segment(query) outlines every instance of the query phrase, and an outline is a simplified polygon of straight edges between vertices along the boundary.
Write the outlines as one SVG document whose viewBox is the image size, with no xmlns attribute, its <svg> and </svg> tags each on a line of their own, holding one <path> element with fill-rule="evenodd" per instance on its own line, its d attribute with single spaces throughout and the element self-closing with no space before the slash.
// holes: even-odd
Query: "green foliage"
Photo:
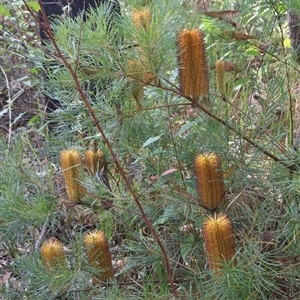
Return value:
<svg viewBox="0 0 300 300">
<path fill-rule="evenodd" d="M 104 20 L 108 9 L 100 8 L 88 13 L 88 20 L 85 24 L 80 17 L 73 20 L 62 18 L 51 23 L 57 46 L 50 40 L 44 45 L 27 43 L 26 53 L 20 46 L 20 39 L 11 44 L 5 39 L 6 53 L 13 49 L 26 56 L 31 76 L 42 69 L 49 78 L 43 82 L 46 94 L 60 101 L 62 106 L 48 117 L 55 123 L 51 132 L 42 127 L 35 131 L 21 130 L 4 136 L 0 142 L 0 248 L 12 259 L 5 271 L 13 274 L 15 281 L 7 279 L 1 290 L 5 299 L 128 299 L 173 299 L 169 288 L 170 282 L 160 241 L 166 253 L 178 296 L 187 299 L 296 299 L 300 294 L 299 285 L 299 152 L 294 146 L 299 123 L 298 66 L 292 49 L 285 47 L 284 41 L 289 37 L 286 15 L 288 9 L 296 9 L 299 1 L 236 1 L 217 1 L 208 9 L 213 11 L 240 10 L 239 15 L 228 18 L 210 18 L 197 1 L 146 1 L 131 0 L 122 3 L 122 17 L 110 32 Z M 212 213 L 199 206 L 193 163 L 196 153 L 216 152 L 222 159 L 225 176 L 227 206 L 219 209 L 228 215 L 234 226 L 236 245 L 235 265 L 224 263 L 221 274 L 213 274 L 208 269 L 201 229 L 203 220 Z M 190 98 L 182 96 L 179 88 L 176 37 L 178 30 L 196 28 L 204 31 L 210 91 L 208 95 L 192 103 Z M 83 154 L 86 149 L 100 148 L 104 152 L 107 164 L 95 177 L 83 171 L 81 179 L 88 192 L 80 204 L 70 204 L 65 193 L 59 160 L 60 150 L 75 147 Z M 115 272 L 115 280 L 106 286 L 98 287 L 92 286 L 90 280 L 98 270 L 88 266 L 82 244 L 83 232 L 100 227 L 109 238 Z M 57 237 L 65 246 L 68 264 L 53 274 L 48 274 L 40 259 L 39 248 L 42 242 L 49 237 Z M 218 58 L 228 62 L 232 68 L 225 74 L 225 97 L 218 96 L 214 65 Z M 132 11 L 142 7 L 147 2 L 152 15 L 149 31 L 137 26 L 132 21 Z M 145 73 L 153 75 L 153 81 L 143 80 L 130 69 L 130 61 L 142 61 Z M 21 4 L 0 5 L 0 10 L 7 20 L 12 20 L 13 7 Z M 24 33 L 31 34 L 25 17 L 19 20 L 18 38 Z M 138 100 L 131 96 L 139 84 L 143 85 L 144 95 Z M 239 32 L 255 38 L 239 40 L 234 37 L 233 32 Z M 38 126 L 42 118 L 32 117 L 29 126 Z M 33 10 L 37 9 L 35 2 L 26 2 Z M 85 96 L 91 107 L 96 120 L 84 101 Z M 112 202 L 112 208 L 107 208 L 104 204 Z M 108 178 L 110 189 L 102 177 Z M 95 120 L 99 122 L 102 134 L 96 125 Z"/>
<path fill-rule="evenodd" d="M 1 20 L 0 29 L 0 38 L 1 42 L 0 55 L 1 59 L 0 80 L 0 104 L 1 132 L 6 129 L 11 131 L 25 124 L 34 116 L 36 116 L 36 121 L 33 125 L 39 127 L 41 124 L 41 113 L 39 103 L 42 91 L 37 90 L 40 86 L 35 79 L 37 73 L 39 69 L 36 65 L 31 63 L 27 58 L 30 53 L 29 47 L 37 42 L 35 18 L 31 14 L 26 8 L 24 1 L 14 0 L 3 0 L 0 5 L 0 16 Z M 38 10 L 38 5 L 36 1 L 27 1 L 34 13 Z"/>
</svg>

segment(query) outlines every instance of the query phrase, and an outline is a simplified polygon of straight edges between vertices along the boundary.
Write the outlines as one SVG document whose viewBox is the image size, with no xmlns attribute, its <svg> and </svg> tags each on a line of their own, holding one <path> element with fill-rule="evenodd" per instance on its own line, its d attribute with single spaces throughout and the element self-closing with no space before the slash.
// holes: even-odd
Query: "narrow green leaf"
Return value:
<svg viewBox="0 0 300 300">
<path fill-rule="evenodd" d="M 150 138 L 146 140 L 147 141 L 143 143 L 143 148 L 144 148 L 160 139 L 160 137 L 163 135 L 157 135 L 159 136 L 151 137 Z"/>
</svg>

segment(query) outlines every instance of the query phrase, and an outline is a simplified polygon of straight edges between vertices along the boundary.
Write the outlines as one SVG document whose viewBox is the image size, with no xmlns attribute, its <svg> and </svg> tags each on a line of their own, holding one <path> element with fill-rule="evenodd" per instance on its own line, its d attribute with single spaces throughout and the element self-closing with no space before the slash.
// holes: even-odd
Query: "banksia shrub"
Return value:
<svg viewBox="0 0 300 300">
<path fill-rule="evenodd" d="M 215 65 L 216 69 L 216 74 L 217 88 L 220 95 L 224 95 L 225 93 L 225 64 L 223 60 L 217 60 Z"/>
<path fill-rule="evenodd" d="M 147 31 L 151 22 L 152 17 L 151 14 L 150 10 L 146 7 L 145 7 L 140 10 L 136 10 L 134 9 L 132 13 L 132 18 L 134 25 L 138 28 L 143 28 Z"/>
<path fill-rule="evenodd" d="M 223 177 L 223 173 L 220 158 L 216 154 L 213 153 L 205 155 L 196 155 L 194 162 L 194 166 L 200 205 L 212 211 L 216 210 L 224 201 L 225 197 L 225 191 Z"/>
<path fill-rule="evenodd" d="M 62 266 L 66 264 L 66 259 L 62 243 L 56 239 L 53 238 L 48 240 L 43 243 L 40 249 L 42 262 L 48 272 L 52 273 L 56 267 Z"/>
<path fill-rule="evenodd" d="M 67 192 L 69 199 L 76 202 L 80 200 L 84 196 L 86 192 L 85 188 L 82 185 L 79 180 L 79 176 L 82 170 L 82 161 L 81 156 L 78 150 L 72 149 L 66 149 L 61 152 L 60 159 Z"/>
<path fill-rule="evenodd" d="M 201 95 L 205 95 L 208 94 L 209 85 L 208 82 L 208 73 L 206 61 L 206 57 L 203 34 L 200 30 L 196 29 L 189 30 L 183 29 L 177 35 L 178 61 L 179 68 L 179 72 L 180 88 L 184 96 L 190 96 L 193 98 L 197 98 Z"/>
<path fill-rule="evenodd" d="M 96 230 L 92 232 L 85 234 L 84 239 L 84 245 L 86 248 L 87 259 L 89 264 L 93 267 L 101 270 L 93 279 L 93 284 L 101 284 L 101 282 L 105 282 L 114 277 L 112 264 L 111 257 L 108 244 L 107 239 L 105 235 L 102 231 Z"/>
<path fill-rule="evenodd" d="M 95 151 L 91 150 L 87 150 L 85 153 L 84 157 L 85 159 L 85 164 L 87 168 L 89 173 L 92 175 L 94 175 L 99 171 L 105 166 L 106 162 L 103 152 L 99 150 Z"/>
<path fill-rule="evenodd" d="M 210 270 L 214 271 L 220 269 L 220 264 L 224 261 L 229 262 L 233 257 L 235 253 L 235 243 L 232 224 L 229 218 L 224 214 L 220 214 L 213 217 L 208 217 L 203 223 L 202 231 L 205 244 L 205 248 L 207 255 Z"/>
</svg>

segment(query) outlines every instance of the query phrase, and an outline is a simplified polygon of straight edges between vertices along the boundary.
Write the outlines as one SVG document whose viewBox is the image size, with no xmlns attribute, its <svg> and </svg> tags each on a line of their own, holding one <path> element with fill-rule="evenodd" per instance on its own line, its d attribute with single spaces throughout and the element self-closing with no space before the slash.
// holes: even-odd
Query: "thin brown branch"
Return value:
<svg viewBox="0 0 300 300">
<path fill-rule="evenodd" d="M 239 129 L 231 125 L 221 118 L 216 115 L 203 105 L 202 105 L 197 101 L 196 100 L 189 97 L 185 97 L 180 91 L 175 88 L 172 88 L 160 86 L 163 90 L 171 91 L 185 98 L 190 102 L 192 106 L 199 109 L 212 118 L 225 126 L 240 137 L 241 138 L 246 141 L 258 150 L 274 161 L 279 163 L 290 170 L 290 171 L 295 172 L 298 168 L 298 166 L 294 164 L 290 164 L 283 160 L 264 148 L 264 147 L 260 145 L 255 141 L 246 135 L 242 133 Z"/>
<path fill-rule="evenodd" d="M 175 287 L 170 268 L 168 260 L 168 256 L 163 244 L 158 235 L 151 222 L 144 211 L 142 206 L 128 179 L 124 170 L 116 154 L 113 149 L 111 144 L 104 132 L 101 125 L 96 116 L 94 111 L 85 94 L 81 87 L 80 83 L 76 74 L 73 68 L 68 62 L 62 53 L 51 30 L 50 24 L 46 16 L 45 10 L 43 8 L 41 0 L 38 0 L 41 10 L 44 21 L 44 28 L 57 53 L 63 64 L 67 69 L 70 73 L 73 79 L 77 89 L 86 108 L 87 108 L 92 119 L 103 139 L 112 157 L 129 192 L 132 196 L 141 214 L 143 219 L 149 228 L 160 248 L 161 249 L 169 281 L 174 297 L 179 298 Z M 30 11 L 29 7 L 25 3 L 26 7 Z"/>
<path fill-rule="evenodd" d="M 242 133 L 236 128 L 226 122 L 226 121 L 212 113 L 211 111 L 204 106 L 199 103 L 200 102 L 194 103 L 193 101 L 193 107 L 196 107 L 205 113 L 212 118 L 225 126 L 233 132 L 239 136 L 257 149 L 264 154 L 270 158 L 274 161 L 279 163 L 287 168 L 292 172 L 296 171 L 297 167 L 296 165 L 292 164 L 291 165 L 281 159 L 267 150 L 250 138 Z"/>
</svg>

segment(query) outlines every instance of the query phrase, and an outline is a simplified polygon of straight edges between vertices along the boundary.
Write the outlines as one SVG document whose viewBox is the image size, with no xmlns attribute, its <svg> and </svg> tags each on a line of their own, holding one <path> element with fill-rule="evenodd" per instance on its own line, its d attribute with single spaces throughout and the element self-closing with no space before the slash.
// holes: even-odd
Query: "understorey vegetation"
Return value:
<svg viewBox="0 0 300 300">
<path fill-rule="evenodd" d="M 300 143 L 299 82 L 300 0 L 223 1 L 133 0 L 120 1 L 121 15 L 108 24 L 109 6 L 105 5 L 88 11 L 72 19 L 64 15 L 41 23 L 37 17 L 41 2 L 6 0 L 0 4 L 1 32 L 0 103 L 0 299 L 144 299 L 300 299 L 300 164 L 299 147 Z M 60 105 L 51 114 L 46 108 L 48 99 L 54 99 Z M 49 37 L 42 43 L 38 36 L 40 25 Z"/>
</svg>

